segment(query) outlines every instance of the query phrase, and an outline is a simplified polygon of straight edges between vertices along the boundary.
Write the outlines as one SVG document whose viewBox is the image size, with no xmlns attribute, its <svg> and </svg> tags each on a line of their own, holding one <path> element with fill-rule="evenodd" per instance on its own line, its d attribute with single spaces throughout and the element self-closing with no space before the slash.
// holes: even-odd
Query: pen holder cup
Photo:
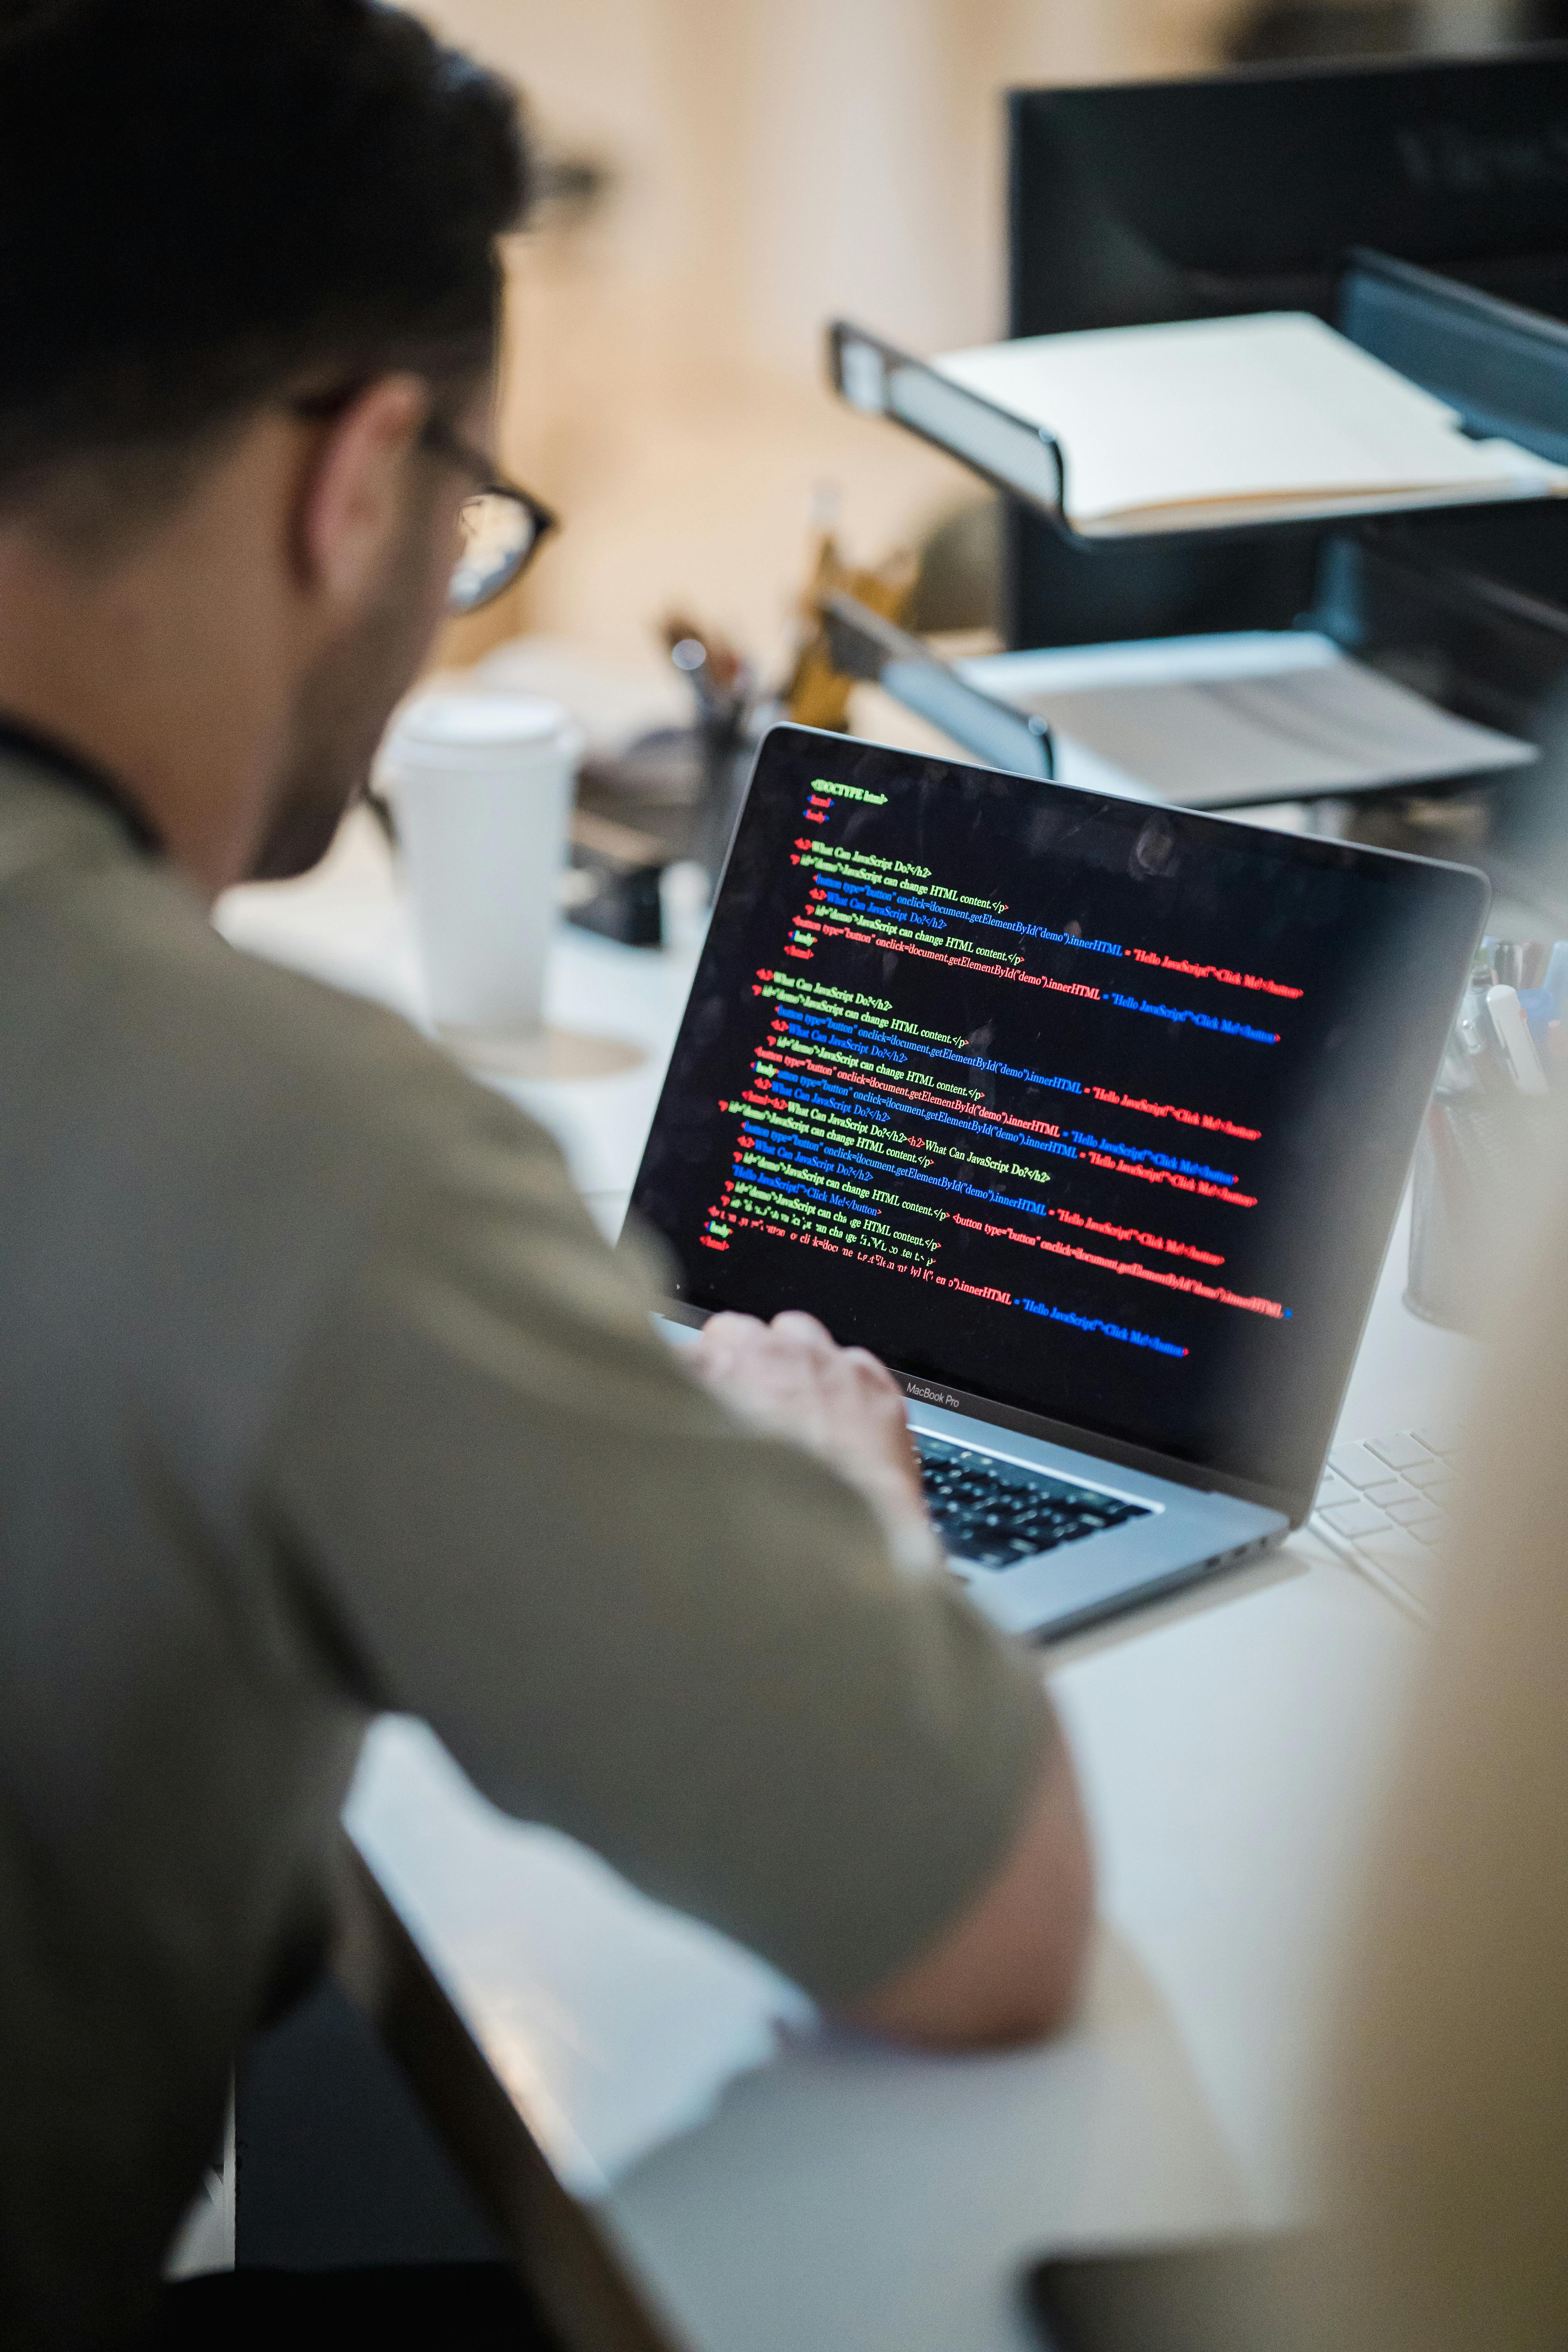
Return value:
<svg viewBox="0 0 1568 2352">
<path fill-rule="evenodd" d="M 1482 1330 L 1498 1290 L 1498 1239 L 1511 1233 L 1524 1206 L 1554 1107 L 1547 1100 L 1451 1090 L 1439 1084 L 1427 1108 L 1414 1164 L 1405 1305 L 1427 1321 L 1472 1336 Z"/>
</svg>

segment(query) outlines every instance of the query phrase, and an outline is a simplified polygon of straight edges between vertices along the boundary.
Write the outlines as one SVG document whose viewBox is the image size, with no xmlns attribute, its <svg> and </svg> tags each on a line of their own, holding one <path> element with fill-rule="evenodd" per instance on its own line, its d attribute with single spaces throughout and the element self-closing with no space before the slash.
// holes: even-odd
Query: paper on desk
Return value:
<svg viewBox="0 0 1568 2352">
<path fill-rule="evenodd" d="M 1347 656 L 1331 639 L 1313 632 L 1287 631 L 1003 656 L 964 664 L 963 672 L 973 683 L 1047 719 L 1060 738 L 1164 799 L 1212 807 L 1490 772 L 1525 764 L 1539 757 L 1533 744 L 1455 716 Z"/>
<path fill-rule="evenodd" d="M 560 1832 L 509 1820 L 477 1794 L 428 1728 L 406 1717 L 385 1717 L 372 1729 L 345 1811 L 345 1823 L 564 2181 L 580 2195 L 595 2196 L 647 2151 L 707 2118 L 731 2080 L 772 2060 L 782 2024 L 808 2024 L 815 2013 L 806 1997 L 763 1963 L 718 1933 L 641 1895 L 591 1853 Z"/>
<path fill-rule="evenodd" d="M 1568 472 L 1507 442 L 1469 440 L 1453 409 L 1308 313 L 1268 312 L 1237 318 L 1157 323 L 1026 338 L 952 354 L 934 362 L 939 373 L 1052 435 L 1064 453 L 1067 513 L 1077 530 L 1092 533 L 1162 530 L 1437 502 L 1542 495 L 1568 488 Z"/>
</svg>

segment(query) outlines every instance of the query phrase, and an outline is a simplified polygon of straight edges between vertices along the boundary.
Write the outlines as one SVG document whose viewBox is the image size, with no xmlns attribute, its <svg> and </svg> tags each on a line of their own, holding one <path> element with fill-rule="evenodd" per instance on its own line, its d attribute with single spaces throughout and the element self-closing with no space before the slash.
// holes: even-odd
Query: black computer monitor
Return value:
<svg viewBox="0 0 1568 2352">
<path fill-rule="evenodd" d="M 1251 68 L 1185 79 L 1010 93 L 1009 332 L 1016 336 L 1274 309 L 1303 309 L 1331 319 L 1346 255 L 1359 246 L 1421 263 L 1556 317 L 1568 319 L 1568 43 L 1474 58 Z M 1325 533 L 1290 533 L 1198 549 L 1076 549 L 1039 519 L 1012 508 L 1007 529 L 1005 630 L 1016 646 L 1287 625 L 1311 605 Z M 1531 514 L 1432 520 L 1434 546 L 1506 577 L 1515 542 L 1534 583 L 1557 568 L 1568 583 L 1568 516 Z"/>
</svg>

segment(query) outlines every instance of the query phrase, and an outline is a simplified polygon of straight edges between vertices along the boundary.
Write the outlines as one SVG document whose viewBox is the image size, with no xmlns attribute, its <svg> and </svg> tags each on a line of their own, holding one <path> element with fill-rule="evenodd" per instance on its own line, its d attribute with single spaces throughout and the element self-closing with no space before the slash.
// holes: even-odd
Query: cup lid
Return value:
<svg viewBox="0 0 1568 2352">
<path fill-rule="evenodd" d="M 416 747 L 443 751 L 541 746 L 563 735 L 571 726 L 569 715 L 561 705 L 538 698 L 494 690 L 447 690 L 416 697 L 396 718 L 390 742 L 394 748 Z"/>
</svg>

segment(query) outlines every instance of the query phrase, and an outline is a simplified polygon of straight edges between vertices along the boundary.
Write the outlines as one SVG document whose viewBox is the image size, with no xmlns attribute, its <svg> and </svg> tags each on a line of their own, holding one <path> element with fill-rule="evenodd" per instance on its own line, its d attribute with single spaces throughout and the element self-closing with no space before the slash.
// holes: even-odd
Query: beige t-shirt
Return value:
<svg viewBox="0 0 1568 2352">
<path fill-rule="evenodd" d="M 720 1924 L 828 2000 L 858 1995 L 923 1948 L 973 1896 L 1011 1841 L 1047 1732 L 1037 1674 L 989 1633 L 946 1579 L 897 1570 L 866 1505 L 816 1460 L 738 1423 L 689 1378 L 648 1323 L 649 1301 L 597 1238 L 545 1136 L 390 1016 L 229 950 L 184 885 L 59 772 L 13 749 L 0 755 L 0 2340 L 49 2346 L 100 2339 L 128 2320 L 213 2143 L 236 2043 L 319 1953 L 325 1858 L 366 1718 L 385 1706 L 423 1715 L 493 1801 L 583 1837 L 644 1888 Z"/>
</svg>

